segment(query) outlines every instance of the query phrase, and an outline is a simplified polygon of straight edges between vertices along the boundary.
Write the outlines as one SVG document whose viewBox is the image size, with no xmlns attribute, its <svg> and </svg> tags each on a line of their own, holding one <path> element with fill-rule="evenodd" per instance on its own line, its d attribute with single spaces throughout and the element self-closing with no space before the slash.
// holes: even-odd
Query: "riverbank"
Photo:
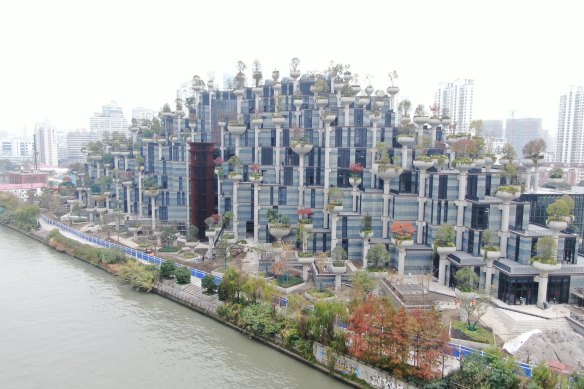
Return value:
<svg viewBox="0 0 584 389">
<path fill-rule="evenodd" d="M 158 295 L 188 308 L 206 316 L 240 333 L 257 342 L 270 347 L 279 352 L 338 380 L 353 387 L 360 388 L 366 388 L 371 386 L 361 383 L 357 383 L 338 373 L 329 371 L 329 369 L 324 366 L 309 360 L 295 353 L 280 346 L 274 341 L 258 337 L 239 327 L 233 324 L 228 322 L 214 311 L 208 307 L 202 306 L 182 296 L 179 291 L 173 288 L 157 282 L 151 291 Z M 78 255 L 75 255 L 61 247 L 51 245 L 49 241 L 49 231 L 43 230 L 32 230 L 29 232 L 22 230 L 10 225 L 2 224 L 5 226 L 45 245 L 56 251 L 64 253 L 74 258 L 81 260 L 110 274 L 118 277 L 115 267 L 105 264 L 95 263 Z M 76 242 L 77 244 L 81 245 L 84 243 Z"/>
</svg>

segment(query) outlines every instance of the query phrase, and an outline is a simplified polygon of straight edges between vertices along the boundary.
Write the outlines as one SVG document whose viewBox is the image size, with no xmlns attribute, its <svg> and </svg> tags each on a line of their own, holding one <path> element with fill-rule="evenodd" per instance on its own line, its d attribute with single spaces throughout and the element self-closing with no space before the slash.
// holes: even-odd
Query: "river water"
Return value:
<svg viewBox="0 0 584 389">
<path fill-rule="evenodd" d="M 135 292 L 117 279 L 90 265 L 55 251 L 21 234 L 0 226 L 0 388 L 266 388 L 333 388 L 345 386 L 327 376 L 246 337 L 206 317 L 156 295 Z"/>
</svg>

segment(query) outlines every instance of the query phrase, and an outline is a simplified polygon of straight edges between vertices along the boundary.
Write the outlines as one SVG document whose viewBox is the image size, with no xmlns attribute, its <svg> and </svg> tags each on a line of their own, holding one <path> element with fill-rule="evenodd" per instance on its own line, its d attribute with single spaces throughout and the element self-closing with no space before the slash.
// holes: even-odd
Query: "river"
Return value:
<svg viewBox="0 0 584 389">
<path fill-rule="evenodd" d="M 21 234 L 0 226 L 0 388 L 267 388 L 340 388 L 344 385 L 319 372 L 254 341 L 204 316 L 156 295 L 136 292 L 112 276 L 88 264 L 55 251 Z"/>
</svg>

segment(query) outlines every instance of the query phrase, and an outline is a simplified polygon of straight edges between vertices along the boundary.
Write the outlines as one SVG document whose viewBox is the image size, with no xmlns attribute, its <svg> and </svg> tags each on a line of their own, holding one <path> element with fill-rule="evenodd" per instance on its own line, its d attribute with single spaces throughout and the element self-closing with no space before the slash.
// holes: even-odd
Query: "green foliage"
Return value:
<svg viewBox="0 0 584 389">
<path fill-rule="evenodd" d="M 265 338 L 270 338 L 282 328 L 282 322 L 274 313 L 272 306 L 265 303 L 258 304 L 254 304 L 247 306 L 241 311 L 239 323 L 245 329 L 257 336 Z"/>
<path fill-rule="evenodd" d="M 496 191 L 496 192 L 503 191 L 501 192 L 506 192 L 514 194 L 517 194 L 520 190 L 521 189 L 517 186 L 511 185 L 506 185 L 504 186 L 499 186 Z"/>
<path fill-rule="evenodd" d="M 346 261 L 348 257 L 346 252 L 344 248 L 338 246 L 334 248 L 331 254 L 331 257 L 334 262 L 342 262 Z"/>
<path fill-rule="evenodd" d="M 14 218 L 14 222 L 18 227 L 28 231 L 32 229 L 37 227 L 37 220 L 40 214 L 40 210 L 38 206 L 29 204 L 19 204 L 13 212 Z"/>
<path fill-rule="evenodd" d="M 302 278 L 291 275 L 285 274 L 286 275 L 281 275 L 276 278 L 277 285 L 283 288 L 289 288 L 296 285 L 300 284 L 304 282 Z"/>
<path fill-rule="evenodd" d="M 236 303 L 227 302 L 226 304 L 220 305 L 217 309 L 217 314 L 225 319 L 230 322 L 237 324 L 242 310 L 243 309 L 243 305 Z"/>
<path fill-rule="evenodd" d="M 456 282 L 456 286 L 460 291 L 465 292 L 477 292 L 479 285 L 479 276 L 474 272 L 472 268 L 466 267 L 457 271 L 454 277 Z"/>
<path fill-rule="evenodd" d="M 436 233 L 434 241 L 434 245 L 438 247 L 453 247 L 456 237 L 456 233 L 453 226 L 449 224 L 442 224 L 438 229 Z"/>
<path fill-rule="evenodd" d="M 179 247 L 173 246 L 165 246 L 159 250 L 159 252 L 168 253 L 175 253 L 179 251 L 180 249 Z"/>
<path fill-rule="evenodd" d="M 218 296 L 221 301 L 232 301 L 234 300 L 239 301 L 240 295 L 243 285 L 245 281 L 239 272 L 229 266 L 226 271 L 218 287 Z"/>
<path fill-rule="evenodd" d="M 546 365 L 542 363 L 535 367 L 532 371 L 532 375 L 530 385 L 537 385 L 536 388 L 549 389 L 555 389 L 559 382 L 559 376 L 555 373 Z"/>
<path fill-rule="evenodd" d="M 557 262 L 557 246 L 556 242 L 554 238 L 550 236 L 545 236 L 538 239 L 536 246 L 537 252 L 537 256 L 533 259 L 539 262 L 554 264 Z"/>
<path fill-rule="evenodd" d="M 118 273 L 119 276 L 126 281 L 133 287 L 138 290 L 149 291 L 151 290 L 154 284 L 156 268 L 148 267 L 141 264 L 137 261 L 133 259 L 130 259 L 123 264 Z"/>
<path fill-rule="evenodd" d="M 367 253 L 367 260 L 372 262 L 375 268 L 377 268 L 381 266 L 385 266 L 390 260 L 390 256 L 384 244 L 380 244 L 378 243 L 373 246 Z"/>
<path fill-rule="evenodd" d="M 502 158 L 511 161 L 517 158 L 517 154 L 514 148 L 511 144 L 507 143 L 503 146 L 502 151 Z"/>
<path fill-rule="evenodd" d="M 177 231 L 175 227 L 167 226 L 165 226 L 161 232 L 160 238 L 163 243 L 167 246 L 171 246 L 175 239 L 176 239 L 175 235 Z"/>
<path fill-rule="evenodd" d="M 493 337 L 492 333 L 488 330 L 484 328 L 476 325 L 474 330 L 469 330 L 467 323 L 459 321 L 452 321 L 452 329 L 456 330 L 461 333 L 469 340 L 481 343 L 493 344 Z"/>
<path fill-rule="evenodd" d="M 460 370 L 456 372 L 451 376 L 450 383 L 450 387 L 485 388 L 494 389 L 498 388 L 517 389 L 520 387 L 520 376 L 519 376 L 512 358 L 504 358 L 500 351 L 492 349 L 486 352 L 484 357 L 477 353 L 469 355 L 462 361 Z"/>
<path fill-rule="evenodd" d="M 333 301 L 331 302 L 316 302 L 308 320 L 308 328 L 311 339 L 319 342 L 327 346 L 335 337 L 335 324 L 337 317 L 340 319 L 345 319 L 347 312 L 345 306 L 338 302 Z"/>
<path fill-rule="evenodd" d="M 549 178 L 562 178 L 564 173 L 564 170 L 560 167 L 555 167 L 550 171 L 549 176 Z"/>
<path fill-rule="evenodd" d="M 205 289 L 206 294 L 210 295 L 214 294 L 217 288 L 217 286 L 215 282 L 215 278 L 212 274 L 208 274 L 204 276 L 201 282 L 202 287 Z"/>
<path fill-rule="evenodd" d="M 176 265 L 173 261 L 169 261 L 167 260 L 162 263 L 160 267 L 160 275 L 162 278 L 169 279 L 173 277 L 175 275 Z"/>
<path fill-rule="evenodd" d="M 122 263 L 127 260 L 127 256 L 122 252 L 118 250 L 110 248 L 109 249 L 101 248 L 98 255 L 101 261 L 101 262 L 110 264 L 117 263 Z"/>
<path fill-rule="evenodd" d="M 190 283 L 191 279 L 191 273 L 189 269 L 187 267 L 181 266 L 182 267 L 177 267 L 174 273 L 175 273 L 175 277 L 178 284 L 186 284 Z"/>
</svg>

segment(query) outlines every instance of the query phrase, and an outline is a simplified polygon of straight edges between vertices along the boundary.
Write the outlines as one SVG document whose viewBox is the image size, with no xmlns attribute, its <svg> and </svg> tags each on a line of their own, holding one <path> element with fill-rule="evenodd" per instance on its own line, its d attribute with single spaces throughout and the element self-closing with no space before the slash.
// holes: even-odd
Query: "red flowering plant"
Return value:
<svg viewBox="0 0 584 389">
<path fill-rule="evenodd" d="M 398 242 L 409 240 L 412 240 L 413 235 L 415 234 L 416 230 L 412 223 L 403 221 L 397 221 L 392 224 L 391 230 L 394 240 Z"/>
<path fill-rule="evenodd" d="M 310 208 L 301 208 L 296 212 L 299 216 L 299 218 L 298 222 L 301 224 L 312 224 L 312 221 L 310 216 L 313 214 L 313 210 Z"/>
<path fill-rule="evenodd" d="M 205 219 L 205 223 L 207 226 L 207 230 L 211 230 L 216 229 L 220 227 L 221 217 L 219 214 L 214 214 Z"/>
<path fill-rule="evenodd" d="M 262 176 L 260 169 L 261 166 L 257 163 L 252 163 L 249 167 L 251 171 L 250 175 L 255 178 L 261 178 Z"/>
<path fill-rule="evenodd" d="M 361 178 L 361 175 L 364 170 L 364 166 L 360 163 L 353 163 L 355 164 L 350 164 L 351 177 L 356 178 Z"/>
<path fill-rule="evenodd" d="M 214 164 L 216 165 L 220 165 L 224 163 L 225 162 L 223 158 L 222 157 L 218 157 L 214 160 Z"/>
</svg>

